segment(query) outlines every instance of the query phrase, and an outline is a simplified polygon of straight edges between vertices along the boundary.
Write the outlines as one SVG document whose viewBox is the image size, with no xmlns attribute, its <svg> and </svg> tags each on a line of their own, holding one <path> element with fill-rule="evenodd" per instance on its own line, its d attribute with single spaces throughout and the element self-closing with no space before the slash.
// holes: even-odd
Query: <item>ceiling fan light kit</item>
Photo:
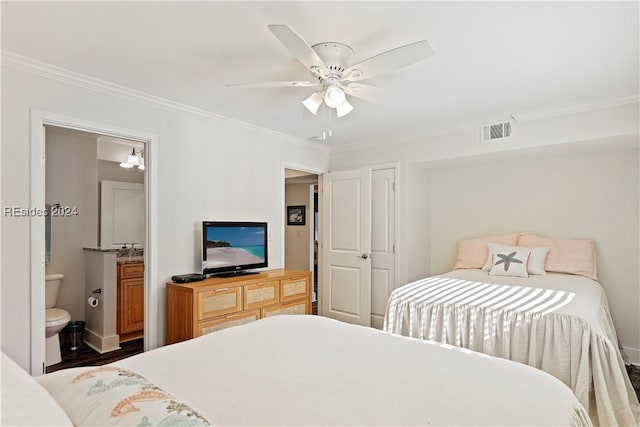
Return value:
<svg viewBox="0 0 640 427">
<path fill-rule="evenodd" d="M 321 92 L 314 92 L 306 99 L 302 103 L 312 114 L 316 115 L 317 112 L 323 101 L 323 97 Z"/>
<path fill-rule="evenodd" d="M 311 46 L 305 41 L 288 25 L 268 25 L 271 32 L 290 53 L 308 69 L 313 79 L 309 81 L 282 81 L 246 84 L 233 84 L 227 86 L 261 87 L 320 87 L 301 103 L 315 116 L 322 103 L 336 110 L 337 117 L 342 117 L 350 113 L 354 107 L 347 101 L 347 95 L 375 103 L 397 106 L 406 104 L 406 97 L 388 90 L 369 85 L 353 83 L 406 66 L 433 56 L 434 52 L 426 39 L 387 51 L 353 64 L 354 52 L 348 45 L 335 42 L 324 42 Z"/>
<path fill-rule="evenodd" d="M 354 107 L 347 101 L 345 100 L 343 104 L 337 107 L 336 106 L 337 117 L 339 118 L 344 116 L 348 114 L 352 111 Z"/>
<path fill-rule="evenodd" d="M 328 107 L 332 108 L 336 108 L 344 104 L 346 97 L 343 91 L 339 87 L 335 86 L 329 86 L 324 97 L 324 101 Z"/>
</svg>

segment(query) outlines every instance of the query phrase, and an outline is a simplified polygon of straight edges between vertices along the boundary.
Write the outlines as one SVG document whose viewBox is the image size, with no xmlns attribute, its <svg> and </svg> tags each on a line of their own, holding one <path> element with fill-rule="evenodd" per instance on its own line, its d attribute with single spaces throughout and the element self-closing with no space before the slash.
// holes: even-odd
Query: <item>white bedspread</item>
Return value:
<svg viewBox="0 0 640 427">
<path fill-rule="evenodd" d="M 396 289 L 389 298 L 383 330 L 397 334 L 454 345 L 527 364 L 552 374 L 570 387 L 584 407 L 588 409 L 595 425 L 637 426 L 640 422 L 640 406 L 625 369 L 618 345 L 605 294 L 599 283 L 581 276 L 554 274 L 526 278 L 491 276 L 480 270 L 457 270 L 449 273 L 420 280 Z"/>
<path fill-rule="evenodd" d="M 461 349 L 399 337 L 369 328 L 351 325 L 316 316 L 276 316 L 241 326 L 220 331 L 123 360 L 112 364 L 135 372 L 188 404 L 215 425 L 525 425 L 548 426 L 589 425 L 590 421 L 585 411 L 568 388 L 552 376 L 527 366 Z"/>
<path fill-rule="evenodd" d="M 74 424 L 58 404 L 38 382 L 5 354 L 1 352 L 1 373 L 0 377 L 1 385 L 0 426 L 50 426 L 70 427 Z"/>
</svg>

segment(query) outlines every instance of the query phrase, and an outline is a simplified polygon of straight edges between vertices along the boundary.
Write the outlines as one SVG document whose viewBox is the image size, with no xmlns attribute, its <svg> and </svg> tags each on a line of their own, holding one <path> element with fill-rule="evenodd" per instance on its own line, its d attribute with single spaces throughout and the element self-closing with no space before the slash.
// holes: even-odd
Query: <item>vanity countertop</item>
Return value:
<svg viewBox="0 0 640 427">
<path fill-rule="evenodd" d="M 121 249 L 113 248 L 109 248 L 89 247 L 84 247 L 83 250 L 88 251 L 99 252 L 112 253 L 116 253 Z"/>
</svg>

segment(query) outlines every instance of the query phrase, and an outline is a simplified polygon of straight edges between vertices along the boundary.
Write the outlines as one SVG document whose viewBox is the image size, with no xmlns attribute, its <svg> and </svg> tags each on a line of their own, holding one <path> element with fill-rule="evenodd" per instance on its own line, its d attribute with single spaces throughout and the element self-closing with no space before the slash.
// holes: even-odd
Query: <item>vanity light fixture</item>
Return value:
<svg viewBox="0 0 640 427">
<path fill-rule="evenodd" d="M 145 170 L 144 159 L 144 150 L 140 150 L 136 151 L 135 147 L 134 147 L 126 162 L 121 162 L 120 167 L 129 169 L 134 167 L 138 167 L 138 169 Z M 141 155 L 139 158 L 137 154 Z"/>
</svg>

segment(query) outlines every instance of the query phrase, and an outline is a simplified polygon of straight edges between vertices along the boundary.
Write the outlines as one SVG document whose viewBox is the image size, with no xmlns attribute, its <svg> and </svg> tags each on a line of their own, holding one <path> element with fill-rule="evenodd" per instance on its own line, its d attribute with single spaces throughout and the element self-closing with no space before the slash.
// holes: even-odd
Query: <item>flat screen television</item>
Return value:
<svg viewBox="0 0 640 427">
<path fill-rule="evenodd" d="M 208 275 L 226 277 L 254 273 L 246 270 L 266 267 L 268 266 L 267 223 L 263 222 L 202 221 L 202 236 L 203 274 Z"/>
</svg>

